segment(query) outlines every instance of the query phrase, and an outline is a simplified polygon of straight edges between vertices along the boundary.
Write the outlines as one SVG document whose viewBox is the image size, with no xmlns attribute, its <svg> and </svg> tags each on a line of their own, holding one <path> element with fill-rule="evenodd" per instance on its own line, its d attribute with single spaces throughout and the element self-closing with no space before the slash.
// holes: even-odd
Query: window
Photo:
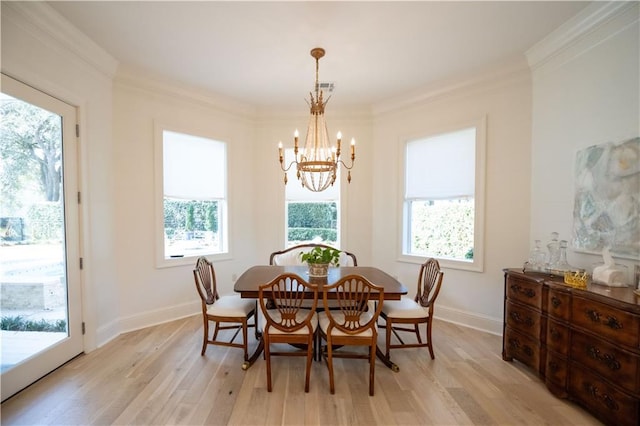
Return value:
<svg viewBox="0 0 640 426">
<path fill-rule="evenodd" d="M 340 222 L 339 218 L 340 204 L 340 180 L 338 175 L 333 186 L 319 193 L 310 191 L 302 186 L 296 177 L 295 164 L 289 174 L 291 178 L 285 187 L 286 210 L 285 215 L 285 239 L 287 247 L 309 242 L 322 243 L 338 248 L 340 239 Z M 294 159 L 293 149 L 286 149 L 285 154 L 286 165 Z"/>
<path fill-rule="evenodd" d="M 484 122 L 476 125 L 449 132 L 408 141 L 405 146 L 404 155 L 405 160 L 402 256 L 429 257 L 437 257 L 444 266 L 463 269 L 482 271 L 482 238 L 484 179 Z"/>
<path fill-rule="evenodd" d="M 161 264 L 167 260 L 188 258 L 204 255 L 228 253 L 227 228 L 227 202 L 226 143 L 206 138 L 162 129 L 161 133 L 162 163 L 160 180 L 162 184 L 162 210 L 161 227 L 163 238 Z"/>
</svg>

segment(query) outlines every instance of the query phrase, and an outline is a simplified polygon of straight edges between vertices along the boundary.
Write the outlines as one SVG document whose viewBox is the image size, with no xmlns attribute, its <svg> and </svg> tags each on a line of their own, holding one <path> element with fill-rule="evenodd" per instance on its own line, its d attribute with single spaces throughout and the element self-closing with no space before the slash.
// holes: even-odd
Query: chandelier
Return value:
<svg viewBox="0 0 640 426">
<path fill-rule="evenodd" d="M 351 175 L 350 171 L 353 166 L 355 158 L 355 140 L 351 139 L 351 163 L 349 167 L 340 159 L 341 151 L 341 131 L 337 135 L 337 141 L 334 147 L 330 146 L 324 112 L 327 101 L 323 100 L 323 91 L 319 89 L 318 75 L 319 65 L 319 59 L 325 55 L 325 50 L 321 48 L 313 48 L 310 53 L 316 62 L 315 95 L 310 92 L 310 118 L 304 148 L 299 153 L 299 134 L 297 129 L 294 134 L 294 160 L 285 168 L 282 142 L 279 143 L 279 160 L 284 176 L 284 184 L 288 182 L 287 173 L 295 163 L 298 177 L 303 187 L 314 192 L 320 192 L 326 189 L 335 182 L 340 162 L 348 171 L 347 181 L 351 183 Z"/>
</svg>

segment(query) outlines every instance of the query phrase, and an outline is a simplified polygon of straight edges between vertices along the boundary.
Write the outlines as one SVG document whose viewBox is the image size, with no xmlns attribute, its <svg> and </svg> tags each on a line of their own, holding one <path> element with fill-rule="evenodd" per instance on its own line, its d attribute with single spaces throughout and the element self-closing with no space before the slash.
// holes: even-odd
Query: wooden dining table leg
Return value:
<svg viewBox="0 0 640 426">
<path fill-rule="evenodd" d="M 242 364 L 242 368 L 243 370 L 247 370 L 260 356 L 263 353 L 264 349 L 264 341 L 262 337 L 262 333 L 256 333 L 256 337 L 258 338 L 258 344 L 255 351 L 254 352 L 249 358 L 249 359 Z"/>
<path fill-rule="evenodd" d="M 395 372 L 399 372 L 399 366 L 391 361 L 390 357 L 387 357 L 381 349 L 376 344 L 376 354 L 377 356 L 384 364 L 386 366 Z"/>
<path fill-rule="evenodd" d="M 257 313 L 260 308 L 256 299 L 255 332 L 255 337 L 258 342 L 258 344 L 253 354 L 249 358 L 249 359 L 243 362 L 242 367 L 243 370 L 247 370 L 259 357 L 263 353 L 264 349 L 264 342 L 262 334 L 258 322 L 258 317 Z"/>
</svg>

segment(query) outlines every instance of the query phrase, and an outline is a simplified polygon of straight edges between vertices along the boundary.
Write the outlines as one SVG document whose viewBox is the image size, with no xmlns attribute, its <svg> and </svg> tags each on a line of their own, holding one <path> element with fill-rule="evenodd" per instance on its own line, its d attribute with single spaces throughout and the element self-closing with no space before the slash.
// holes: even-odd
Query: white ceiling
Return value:
<svg viewBox="0 0 640 426">
<path fill-rule="evenodd" d="M 54 1 L 49 4 L 130 70 L 141 70 L 261 107 L 273 106 L 282 107 L 304 105 L 315 79 L 315 60 L 308 54 L 313 47 L 324 47 L 328 53 L 320 62 L 320 82 L 335 82 L 336 88 L 330 103 L 344 107 L 361 107 L 415 91 L 454 76 L 463 76 L 523 57 L 524 52 L 586 6 L 588 2 L 567 1 L 497 2 L 474 1 L 348 2 L 327 1 L 313 2 L 175 1 L 171 2 L 135 1 Z"/>
</svg>

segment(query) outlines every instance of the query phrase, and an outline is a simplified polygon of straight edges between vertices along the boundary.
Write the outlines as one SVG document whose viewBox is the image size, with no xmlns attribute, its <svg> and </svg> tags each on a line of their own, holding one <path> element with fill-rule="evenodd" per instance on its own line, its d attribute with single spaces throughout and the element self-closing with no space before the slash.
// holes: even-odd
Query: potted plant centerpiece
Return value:
<svg viewBox="0 0 640 426">
<path fill-rule="evenodd" d="M 328 268 L 330 265 L 339 266 L 339 262 L 340 250 L 332 248 L 314 247 L 313 249 L 307 252 L 300 252 L 301 260 L 309 265 L 309 277 L 327 277 L 328 273 Z"/>
</svg>

